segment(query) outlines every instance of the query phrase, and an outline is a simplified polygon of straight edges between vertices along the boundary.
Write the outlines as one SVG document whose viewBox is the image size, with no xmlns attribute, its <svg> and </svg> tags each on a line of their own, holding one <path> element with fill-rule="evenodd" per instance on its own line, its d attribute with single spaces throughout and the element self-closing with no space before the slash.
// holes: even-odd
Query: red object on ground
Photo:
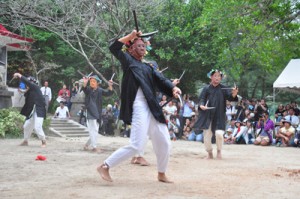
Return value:
<svg viewBox="0 0 300 199">
<path fill-rule="evenodd" d="M 46 157 L 41 155 L 38 155 L 35 160 L 45 161 L 46 159 Z"/>
</svg>

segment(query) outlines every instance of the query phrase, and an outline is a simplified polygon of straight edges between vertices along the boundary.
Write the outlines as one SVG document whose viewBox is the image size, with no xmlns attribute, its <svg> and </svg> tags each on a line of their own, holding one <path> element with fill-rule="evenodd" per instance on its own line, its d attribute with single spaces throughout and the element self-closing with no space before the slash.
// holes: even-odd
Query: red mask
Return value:
<svg viewBox="0 0 300 199">
<path fill-rule="evenodd" d="M 138 60 L 142 60 L 144 56 L 146 53 L 146 47 L 144 42 L 139 38 L 140 39 L 135 40 L 133 45 L 131 45 L 129 49 L 128 50 L 128 51 L 134 58 Z"/>
</svg>

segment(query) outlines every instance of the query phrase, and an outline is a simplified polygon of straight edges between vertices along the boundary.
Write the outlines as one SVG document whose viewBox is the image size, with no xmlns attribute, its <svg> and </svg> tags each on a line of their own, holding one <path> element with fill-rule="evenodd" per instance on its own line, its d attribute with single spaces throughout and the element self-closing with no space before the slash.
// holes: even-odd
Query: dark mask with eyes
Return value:
<svg viewBox="0 0 300 199">
<path fill-rule="evenodd" d="M 146 46 L 144 42 L 141 38 L 137 38 L 139 39 L 134 40 L 132 45 L 128 48 L 128 52 L 136 59 L 138 60 L 142 60 L 146 53 Z"/>
</svg>

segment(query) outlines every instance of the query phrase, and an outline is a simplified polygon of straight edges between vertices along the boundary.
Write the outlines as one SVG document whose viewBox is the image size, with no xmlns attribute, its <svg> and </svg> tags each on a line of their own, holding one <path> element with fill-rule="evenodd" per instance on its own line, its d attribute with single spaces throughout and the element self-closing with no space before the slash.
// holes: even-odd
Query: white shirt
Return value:
<svg viewBox="0 0 300 199">
<path fill-rule="evenodd" d="M 194 106 L 194 102 L 190 100 L 189 99 L 189 103 L 187 102 L 184 102 L 183 113 L 183 117 L 191 117 L 191 113 L 193 112 L 192 108 L 189 107 L 189 104 L 190 103 L 193 108 Z"/>
<path fill-rule="evenodd" d="M 40 89 L 42 93 L 43 96 L 48 96 L 49 97 L 49 101 L 51 101 L 52 97 L 52 95 L 51 88 L 47 87 L 43 87 L 45 86 L 41 87 L 41 89 Z"/>
<path fill-rule="evenodd" d="M 166 114 L 166 119 L 169 120 L 170 120 L 170 115 L 174 115 L 177 110 L 177 107 L 174 105 L 170 106 L 168 105 L 164 107 L 164 109 L 167 113 Z"/>
<path fill-rule="evenodd" d="M 58 106 L 55 112 L 55 116 L 57 116 L 57 117 L 62 119 L 67 118 L 68 118 L 69 114 L 69 111 L 67 106 L 64 106 L 62 109 L 59 105 L 59 108 Z"/>
<path fill-rule="evenodd" d="M 229 106 L 231 107 L 226 106 L 226 111 L 227 121 L 231 121 L 232 117 L 232 114 L 236 112 L 235 107 L 233 106 Z"/>
<path fill-rule="evenodd" d="M 297 116 L 293 115 L 292 116 L 288 115 L 286 117 L 285 115 L 285 120 L 290 121 L 291 121 L 291 124 L 294 125 L 298 125 L 299 123 L 299 118 Z"/>
</svg>

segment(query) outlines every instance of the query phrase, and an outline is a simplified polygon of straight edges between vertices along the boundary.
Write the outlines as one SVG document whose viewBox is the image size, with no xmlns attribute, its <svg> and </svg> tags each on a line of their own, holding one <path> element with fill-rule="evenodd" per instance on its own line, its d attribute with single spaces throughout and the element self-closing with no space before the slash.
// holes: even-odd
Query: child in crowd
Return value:
<svg viewBox="0 0 300 199">
<path fill-rule="evenodd" d="M 188 136 L 189 137 L 191 133 L 191 129 L 190 126 L 186 126 L 184 129 L 182 139 L 187 140 L 188 140 Z"/>
<path fill-rule="evenodd" d="M 232 137 L 233 139 L 232 132 L 233 134 L 233 130 L 230 126 L 225 133 L 224 136 L 224 143 L 227 144 L 232 144 L 233 142 Z"/>
<path fill-rule="evenodd" d="M 170 117 L 170 121 L 168 123 L 168 128 L 171 140 L 176 140 L 179 135 L 179 130 L 180 126 L 178 122 L 177 124 L 176 118 L 177 119 L 175 115 L 171 115 Z"/>
</svg>

